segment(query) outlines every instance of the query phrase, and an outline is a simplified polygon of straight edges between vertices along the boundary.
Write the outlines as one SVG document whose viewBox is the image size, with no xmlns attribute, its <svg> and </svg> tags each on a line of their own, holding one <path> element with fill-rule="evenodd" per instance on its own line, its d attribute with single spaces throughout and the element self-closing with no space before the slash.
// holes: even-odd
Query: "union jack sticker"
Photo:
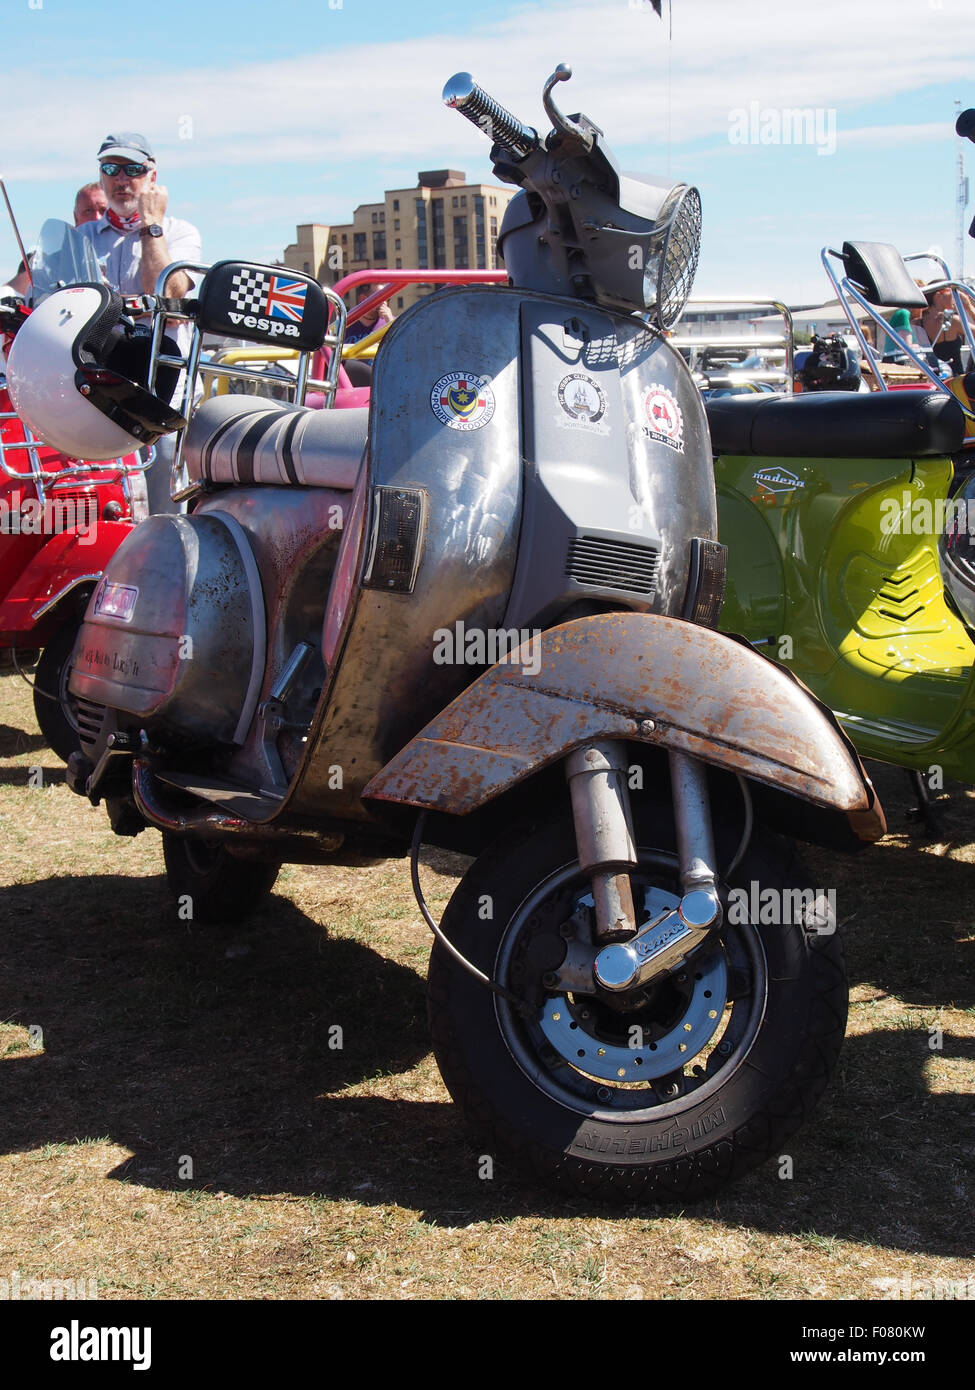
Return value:
<svg viewBox="0 0 975 1390">
<path fill-rule="evenodd" d="M 236 311 L 245 314 L 253 314 L 300 324 L 303 316 L 308 284 L 290 277 L 267 274 L 261 270 L 241 269 L 232 276 L 230 299 Z"/>
</svg>

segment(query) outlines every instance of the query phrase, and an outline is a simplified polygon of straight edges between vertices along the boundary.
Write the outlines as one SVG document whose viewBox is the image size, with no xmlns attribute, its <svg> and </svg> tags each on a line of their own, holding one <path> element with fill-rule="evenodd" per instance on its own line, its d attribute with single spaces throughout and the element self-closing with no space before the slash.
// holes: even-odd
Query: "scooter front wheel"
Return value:
<svg viewBox="0 0 975 1390">
<path fill-rule="evenodd" d="M 162 831 L 163 849 L 168 887 L 188 919 L 208 924 L 240 922 L 260 909 L 273 887 L 281 867 L 281 861 L 268 862 L 247 860 L 233 856 L 222 843 Z"/>
<path fill-rule="evenodd" d="M 627 1000 L 590 987 L 552 987 L 569 949 L 578 954 L 580 934 L 588 944 L 593 915 L 588 880 L 577 864 L 571 820 L 515 827 L 478 858 L 454 893 L 444 918 L 445 934 L 465 956 L 523 1002 L 520 1008 L 490 991 L 435 944 L 429 974 L 429 1012 L 435 1052 L 447 1089 L 496 1152 L 505 1151 L 533 1172 L 577 1193 L 594 1192 L 618 1200 L 685 1201 L 708 1196 L 766 1159 L 799 1127 L 827 1082 L 845 1033 L 847 989 L 840 943 L 815 918 L 771 925 L 732 920 L 748 913 L 728 913 L 716 942 Z M 645 815 L 637 827 L 640 864 L 631 874 L 639 923 L 679 900 L 677 865 L 664 816 Z M 755 838 L 733 882 L 783 890 L 786 884 L 775 842 Z"/>
</svg>

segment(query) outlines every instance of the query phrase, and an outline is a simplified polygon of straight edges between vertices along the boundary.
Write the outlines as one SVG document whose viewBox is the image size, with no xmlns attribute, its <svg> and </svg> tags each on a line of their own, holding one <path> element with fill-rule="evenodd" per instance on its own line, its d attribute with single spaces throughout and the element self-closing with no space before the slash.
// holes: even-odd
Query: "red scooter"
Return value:
<svg viewBox="0 0 975 1390">
<path fill-rule="evenodd" d="M 149 514 L 143 472 L 148 465 L 136 454 L 98 464 L 68 457 L 38 440 L 14 411 L 6 387 L 5 360 L 17 332 L 46 293 L 61 285 L 99 276 L 79 253 L 79 241 L 66 224 L 46 223 L 33 267 L 33 286 L 26 303 L 12 296 L 0 301 L 0 539 L 0 669 L 37 664 L 33 677 L 35 717 L 48 744 L 65 762 L 78 745 L 77 724 L 67 692 L 68 665 L 87 602 L 109 559 L 137 522 Z"/>
</svg>

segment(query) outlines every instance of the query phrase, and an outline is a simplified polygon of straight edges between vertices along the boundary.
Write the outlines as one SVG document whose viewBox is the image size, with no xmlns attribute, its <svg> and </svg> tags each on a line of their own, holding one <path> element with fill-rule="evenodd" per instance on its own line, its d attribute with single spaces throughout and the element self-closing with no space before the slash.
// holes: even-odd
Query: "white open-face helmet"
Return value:
<svg viewBox="0 0 975 1390">
<path fill-rule="evenodd" d="M 150 338 L 146 328 L 122 321 L 123 300 L 104 285 L 86 284 L 69 287 L 47 296 L 20 327 L 7 357 L 7 385 L 16 412 L 38 438 L 68 456 L 88 460 L 112 459 L 153 443 L 164 434 L 182 427 L 186 421 L 169 406 L 179 373 L 173 368 L 159 367 L 156 395 L 147 390 Z M 164 354 L 178 354 L 177 344 L 164 338 Z"/>
</svg>

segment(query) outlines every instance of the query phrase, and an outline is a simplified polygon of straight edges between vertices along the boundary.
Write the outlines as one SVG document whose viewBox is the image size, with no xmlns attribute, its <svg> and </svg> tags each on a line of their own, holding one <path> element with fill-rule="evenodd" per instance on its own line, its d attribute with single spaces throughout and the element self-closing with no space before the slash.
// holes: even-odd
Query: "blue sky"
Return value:
<svg viewBox="0 0 975 1390">
<path fill-rule="evenodd" d="M 975 147 L 953 135 L 954 101 L 975 107 L 975 3 L 960 0 L 673 0 L 672 24 L 658 20 L 645 0 L 493 0 L 490 6 L 383 0 L 239 0 L 227 6 L 177 0 L 149 9 L 120 0 L 8 0 L 4 7 L 4 142 L 0 168 L 28 243 L 46 216 L 69 216 L 76 186 L 96 173 L 95 150 L 108 130 L 140 129 L 154 144 L 173 213 L 199 225 L 207 261 L 235 255 L 264 261 L 280 254 L 299 221 L 348 221 L 355 205 L 414 182 L 417 170 L 449 164 L 490 182 L 486 140 L 439 101 L 442 83 L 464 68 L 529 123 L 542 127 L 541 82 L 560 60 L 572 64 L 574 79 L 557 93 L 565 110 L 583 110 L 601 127 L 624 169 L 669 173 L 701 187 L 706 233 L 696 291 L 759 293 L 809 302 L 826 296 L 818 249 L 850 238 L 891 241 L 907 252 L 938 245 L 955 265 L 957 153 L 975 174 Z M 782 109 L 809 110 L 804 143 L 784 143 Z M 0 223 L 0 269 L 12 272 L 18 255 L 5 218 Z M 966 270 L 975 273 L 975 243 L 968 238 Z"/>
</svg>

